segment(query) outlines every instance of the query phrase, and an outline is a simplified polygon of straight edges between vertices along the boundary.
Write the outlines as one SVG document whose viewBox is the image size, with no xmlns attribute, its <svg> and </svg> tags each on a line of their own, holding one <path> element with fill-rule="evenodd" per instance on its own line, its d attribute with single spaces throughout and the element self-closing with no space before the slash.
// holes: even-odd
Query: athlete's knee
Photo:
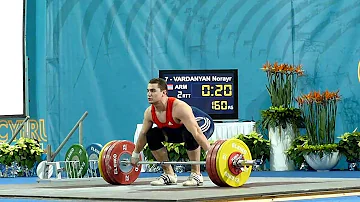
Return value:
<svg viewBox="0 0 360 202">
<path fill-rule="evenodd" d="M 193 136 L 190 132 L 186 130 L 182 133 L 185 145 L 184 143 L 184 145 L 185 149 L 191 151 L 196 149 L 200 146 L 199 145 Z"/>
<path fill-rule="evenodd" d="M 149 129 L 147 133 L 146 132 L 146 137 L 149 149 L 153 151 L 153 150 L 157 150 L 162 148 L 163 146 L 162 142 L 164 141 L 164 136 L 160 128 L 154 127 L 156 128 L 153 128 Z"/>
</svg>

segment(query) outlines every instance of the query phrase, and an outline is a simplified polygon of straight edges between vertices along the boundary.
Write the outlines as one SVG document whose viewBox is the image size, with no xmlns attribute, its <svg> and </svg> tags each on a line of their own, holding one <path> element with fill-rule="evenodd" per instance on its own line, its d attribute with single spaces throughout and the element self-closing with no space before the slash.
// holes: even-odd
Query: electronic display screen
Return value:
<svg viewBox="0 0 360 202">
<path fill-rule="evenodd" d="M 229 70 L 159 70 L 159 77 L 166 80 L 168 87 L 168 96 L 177 98 L 186 102 L 191 106 L 194 106 L 200 109 L 209 115 L 215 120 L 231 120 L 238 119 L 238 78 L 237 69 L 231 69 Z"/>
</svg>

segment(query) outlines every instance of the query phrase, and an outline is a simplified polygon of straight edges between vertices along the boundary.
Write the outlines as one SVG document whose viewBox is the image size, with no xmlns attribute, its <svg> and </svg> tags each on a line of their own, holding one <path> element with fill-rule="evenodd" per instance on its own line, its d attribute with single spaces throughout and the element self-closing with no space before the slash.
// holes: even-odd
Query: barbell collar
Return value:
<svg viewBox="0 0 360 202">
<path fill-rule="evenodd" d="M 251 166 L 258 165 L 258 161 L 254 160 L 235 160 L 233 164 L 234 166 L 240 168 L 244 166 Z"/>
</svg>

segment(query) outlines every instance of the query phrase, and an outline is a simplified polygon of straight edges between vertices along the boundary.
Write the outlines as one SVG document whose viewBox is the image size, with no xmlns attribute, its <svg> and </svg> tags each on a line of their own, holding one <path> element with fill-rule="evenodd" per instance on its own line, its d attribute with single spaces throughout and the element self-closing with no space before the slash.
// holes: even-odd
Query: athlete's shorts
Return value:
<svg viewBox="0 0 360 202">
<path fill-rule="evenodd" d="M 161 128 L 156 127 L 152 128 L 147 132 L 146 136 L 148 145 L 150 150 L 157 150 L 163 147 L 162 141 L 163 142 L 165 141 L 171 143 L 185 143 L 184 146 L 187 150 L 193 150 L 198 149 L 199 145 L 191 133 L 187 130 L 184 125 L 179 128 L 165 128 L 167 127 Z M 195 107 L 192 107 L 193 112 L 196 120 L 200 128 L 205 136 L 209 139 L 212 135 L 214 131 L 214 123 L 211 117 L 204 112 L 199 109 Z"/>
<path fill-rule="evenodd" d="M 157 127 L 152 128 L 147 132 L 146 136 L 148 145 L 150 150 L 157 150 L 162 148 L 163 146 L 162 142 L 177 143 L 185 143 L 184 146 L 187 150 L 193 150 L 198 149 L 199 145 L 191 133 L 187 130 L 185 126 L 181 126 L 180 128 L 161 128 L 161 129 Z"/>
</svg>

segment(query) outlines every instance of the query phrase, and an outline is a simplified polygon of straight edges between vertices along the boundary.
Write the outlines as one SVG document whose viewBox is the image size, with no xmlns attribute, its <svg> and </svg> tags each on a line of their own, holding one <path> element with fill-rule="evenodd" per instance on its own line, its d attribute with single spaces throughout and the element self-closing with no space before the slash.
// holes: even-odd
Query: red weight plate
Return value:
<svg viewBox="0 0 360 202">
<path fill-rule="evenodd" d="M 219 184 L 218 186 L 223 187 L 228 187 L 228 185 L 222 181 L 218 175 L 217 171 L 217 167 L 216 163 L 217 153 L 220 147 L 225 141 L 226 140 L 219 140 L 219 143 L 214 147 L 213 154 L 211 156 L 211 168 L 214 174 L 214 177 Z"/>
<path fill-rule="evenodd" d="M 213 151 L 215 147 L 219 142 L 220 141 L 216 141 L 211 147 L 208 152 L 206 158 L 206 169 L 209 177 L 211 181 L 215 184 L 219 186 L 219 182 L 217 180 L 214 176 L 213 168 L 212 170 L 211 167 L 211 156 L 213 155 Z"/>
<path fill-rule="evenodd" d="M 104 146 L 101 150 L 99 156 L 98 163 L 99 167 L 99 171 L 101 176 L 106 182 L 110 183 L 110 181 L 105 172 L 106 172 L 105 168 L 102 167 L 103 153 L 105 156 L 108 146 L 109 148 L 109 144 L 110 145 L 115 141 L 111 141 L 104 145 Z M 105 150 L 106 148 L 106 152 Z"/>
<path fill-rule="evenodd" d="M 141 169 L 141 165 L 139 165 L 135 167 L 130 164 L 126 164 L 126 165 L 119 163 L 123 160 L 130 160 L 132 153 L 135 148 L 135 144 L 129 141 L 121 141 L 114 144 L 114 148 L 108 152 L 109 156 L 109 160 L 108 167 L 111 170 L 107 170 L 109 175 L 119 184 L 123 184 L 124 185 L 133 183 L 138 177 L 140 173 Z"/>
<path fill-rule="evenodd" d="M 111 155 L 112 150 L 114 149 L 117 143 L 121 142 L 122 141 L 117 141 L 109 147 L 106 153 L 106 155 L 104 161 L 103 161 L 104 163 L 107 175 L 111 180 L 113 185 L 117 185 L 120 183 L 117 183 L 115 179 L 114 179 L 112 175 L 110 163 Z"/>
<path fill-rule="evenodd" d="M 206 161 L 206 163 L 205 167 L 209 177 L 211 179 L 212 174 L 212 170 L 210 168 L 210 157 L 212 153 L 212 151 L 214 147 L 216 144 L 216 142 L 214 143 L 210 146 L 210 148 L 207 153 L 205 161 Z"/>
<path fill-rule="evenodd" d="M 212 181 L 212 170 L 210 168 L 210 157 L 212 153 L 212 151 L 214 147 L 214 145 L 217 143 L 215 143 L 211 145 L 210 148 L 207 153 L 205 161 L 206 161 L 206 163 L 205 167 L 208 175 L 211 181 Z"/>
<path fill-rule="evenodd" d="M 104 150 L 101 156 L 101 167 L 104 180 L 111 184 L 116 184 L 116 182 L 112 180 L 108 174 L 107 173 L 107 168 L 105 162 L 107 153 L 110 147 L 116 143 L 118 141 L 111 141 L 105 148 L 104 146 Z"/>
</svg>

